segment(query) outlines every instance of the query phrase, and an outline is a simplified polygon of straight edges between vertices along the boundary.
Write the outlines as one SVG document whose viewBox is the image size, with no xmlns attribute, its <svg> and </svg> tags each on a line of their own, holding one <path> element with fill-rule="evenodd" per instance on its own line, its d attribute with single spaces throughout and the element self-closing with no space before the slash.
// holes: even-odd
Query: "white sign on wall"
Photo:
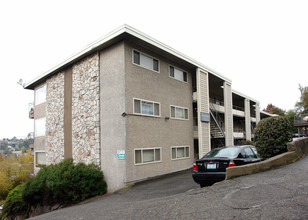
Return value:
<svg viewBox="0 0 308 220">
<path fill-rule="evenodd" d="M 125 150 L 117 150 L 117 159 L 125 159 Z"/>
</svg>

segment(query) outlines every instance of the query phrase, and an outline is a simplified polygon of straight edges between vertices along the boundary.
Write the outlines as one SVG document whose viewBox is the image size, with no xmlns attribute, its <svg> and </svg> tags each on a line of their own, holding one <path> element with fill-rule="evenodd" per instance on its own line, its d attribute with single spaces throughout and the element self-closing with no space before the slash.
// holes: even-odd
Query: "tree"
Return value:
<svg viewBox="0 0 308 220">
<path fill-rule="evenodd" d="M 296 112 L 294 110 L 290 110 L 286 113 L 285 117 L 286 115 L 286 117 L 289 121 L 292 126 L 292 133 L 297 133 L 297 129 L 298 128 L 294 127 L 294 117 L 296 116 Z"/>
<path fill-rule="evenodd" d="M 300 99 L 301 100 L 297 102 L 295 106 L 296 108 L 296 113 L 300 116 L 307 115 L 308 113 L 308 87 L 303 87 L 300 85 L 299 84 L 299 89 L 301 94 Z"/>
<path fill-rule="evenodd" d="M 283 116 L 285 115 L 285 111 L 271 104 L 268 104 L 266 109 L 262 110 L 271 114 L 275 114 L 278 115 Z"/>
<path fill-rule="evenodd" d="M 29 178 L 29 174 L 32 173 L 33 165 L 33 157 L 30 150 L 28 150 L 26 155 L 22 154 L 21 156 L 17 157 L 14 155 L 3 158 L 1 156 L 0 165 L 0 199 L 5 199 L 10 190 L 17 186 L 18 185 L 25 182 Z"/>
</svg>

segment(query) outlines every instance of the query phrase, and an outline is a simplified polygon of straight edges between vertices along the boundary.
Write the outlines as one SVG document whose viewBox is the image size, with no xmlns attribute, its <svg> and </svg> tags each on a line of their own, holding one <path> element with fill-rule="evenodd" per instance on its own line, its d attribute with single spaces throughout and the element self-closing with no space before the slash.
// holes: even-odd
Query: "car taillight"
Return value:
<svg viewBox="0 0 308 220">
<path fill-rule="evenodd" d="M 237 165 L 235 164 L 234 161 L 230 161 L 228 167 L 233 167 Z"/>
<path fill-rule="evenodd" d="M 193 169 L 194 171 L 198 171 L 198 169 L 196 163 L 193 164 Z"/>
</svg>

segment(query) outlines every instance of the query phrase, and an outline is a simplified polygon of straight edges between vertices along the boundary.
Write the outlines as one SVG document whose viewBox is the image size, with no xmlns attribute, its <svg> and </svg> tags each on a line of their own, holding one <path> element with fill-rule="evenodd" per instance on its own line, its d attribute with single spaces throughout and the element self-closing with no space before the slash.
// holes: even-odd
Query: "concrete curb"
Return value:
<svg viewBox="0 0 308 220">
<path fill-rule="evenodd" d="M 265 171 L 292 163 L 296 161 L 302 157 L 304 155 L 308 153 L 308 138 L 304 138 L 288 143 L 288 152 L 281 154 L 261 162 L 247 165 L 234 167 L 230 167 L 226 169 L 226 176 L 225 180 L 230 179 L 240 176 L 252 174 Z"/>
</svg>

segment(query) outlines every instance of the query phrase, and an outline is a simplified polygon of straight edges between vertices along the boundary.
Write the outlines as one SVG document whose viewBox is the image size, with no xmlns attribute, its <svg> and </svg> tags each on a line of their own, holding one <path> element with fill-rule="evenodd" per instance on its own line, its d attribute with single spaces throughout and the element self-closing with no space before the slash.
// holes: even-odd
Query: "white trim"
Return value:
<svg viewBox="0 0 308 220">
<path fill-rule="evenodd" d="M 158 102 L 147 100 L 142 99 L 138 98 L 133 98 L 133 114 L 135 115 L 146 116 L 153 117 L 157 117 L 157 118 L 161 117 L 161 106 L 160 102 Z M 142 101 L 147 102 L 153 103 L 153 115 L 147 114 L 142 114 Z M 135 100 L 139 100 L 140 102 L 140 113 L 135 113 Z M 154 104 L 158 104 L 159 106 L 159 115 L 154 115 Z"/>
<path fill-rule="evenodd" d="M 190 147 L 189 145 L 186 145 L 182 146 L 171 146 L 171 160 L 175 161 L 176 160 L 189 159 L 191 156 L 190 151 Z M 188 152 L 189 156 L 188 157 L 184 157 L 178 158 L 177 155 L 177 149 L 180 148 L 184 148 L 184 152 L 186 147 L 187 149 L 188 147 Z M 176 149 L 176 158 L 173 159 L 172 156 L 172 149 L 176 148 L 174 149 Z"/>
<path fill-rule="evenodd" d="M 168 65 L 169 69 L 168 67 L 169 76 L 170 78 L 184 83 L 188 83 L 188 72 L 184 70 L 173 65 L 170 64 Z M 181 80 L 174 77 L 170 76 L 170 67 L 174 67 L 172 68 L 182 71 L 184 73 L 185 72 L 186 73 L 186 77 L 187 81 Z"/>
<path fill-rule="evenodd" d="M 160 147 L 153 147 L 149 148 L 134 148 L 134 165 L 138 166 L 141 165 L 151 164 L 158 163 L 162 162 L 162 148 Z M 143 150 L 153 150 L 154 152 L 154 161 L 152 162 L 148 162 L 144 163 L 143 160 Z M 143 162 L 139 163 L 136 163 L 136 151 L 139 150 L 141 151 L 141 161 Z M 160 160 L 158 161 L 155 160 L 155 150 L 158 149 L 160 150 Z"/>
<path fill-rule="evenodd" d="M 172 119 L 179 120 L 183 120 L 188 121 L 189 119 L 189 108 L 180 106 L 170 105 L 170 118 Z M 185 110 L 186 108 L 187 110 L 187 116 L 188 118 L 187 119 L 183 118 L 185 119 L 181 118 L 176 118 L 176 116 L 175 114 L 175 117 L 172 117 L 171 110 L 172 107 L 176 108 L 180 108 Z M 176 114 L 176 110 L 175 113 Z M 184 113 L 185 115 L 185 112 Z"/>
<path fill-rule="evenodd" d="M 256 100 L 246 95 L 244 95 L 244 94 L 233 89 L 231 89 L 232 91 L 231 92 L 242 97 L 254 102 L 257 104 L 259 104 L 259 101 Z"/>
<path fill-rule="evenodd" d="M 50 74 L 57 72 L 61 68 L 66 65 L 77 60 L 84 55 L 88 53 L 94 52 L 99 49 L 99 47 L 124 33 L 127 33 L 138 38 L 171 54 L 189 63 L 190 63 L 198 68 L 202 69 L 226 81 L 231 83 L 231 80 L 227 78 L 221 74 L 213 70 L 201 63 L 187 56 L 168 46 L 164 44 L 159 41 L 154 39 L 147 35 L 128 25 L 124 25 L 111 32 L 105 36 L 97 40 L 90 44 L 82 50 L 80 52 L 76 53 L 69 57 L 64 60 L 57 65 L 30 81 L 24 84 L 24 88 L 28 88 L 34 83 Z"/>
<path fill-rule="evenodd" d="M 136 49 L 133 49 L 132 52 L 132 64 L 136 65 L 137 66 L 145 69 L 148 70 L 158 73 L 160 73 L 160 60 L 155 57 L 152 56 L 147 54 L 147 53 L 142 52 Z M 134 51 L 138 52 L 141 56 L 142 53 L 143 55 L 148 57 L 154 60 L 154 59 L 158 61 L 158 71 L 154 70 L 155 69 L 150 69 L 141 65 L 142 64 L 138 64 L 134 63 Z M 138 61 L 141 62 L 141 60 Z"/>
</svg>

